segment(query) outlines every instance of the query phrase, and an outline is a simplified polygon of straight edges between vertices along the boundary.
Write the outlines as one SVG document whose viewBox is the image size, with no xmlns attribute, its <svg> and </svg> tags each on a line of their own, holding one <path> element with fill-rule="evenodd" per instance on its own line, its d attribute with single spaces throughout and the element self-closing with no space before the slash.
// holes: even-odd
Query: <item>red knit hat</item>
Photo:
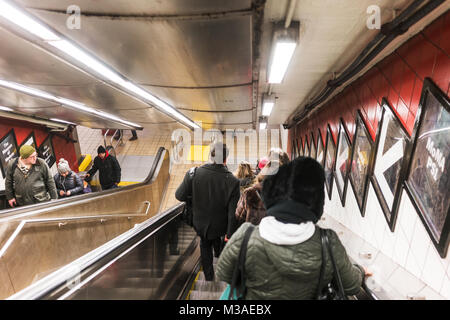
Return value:
<svg viewBox="0 0 450 320">
<path fill-rule="evenodd" d="M 262 170 L 266 165 L 269 161 L 268 157 L 264 157 L 260 159 L 258 165 L 259 169 L 261 169 Z"/>
</svg>

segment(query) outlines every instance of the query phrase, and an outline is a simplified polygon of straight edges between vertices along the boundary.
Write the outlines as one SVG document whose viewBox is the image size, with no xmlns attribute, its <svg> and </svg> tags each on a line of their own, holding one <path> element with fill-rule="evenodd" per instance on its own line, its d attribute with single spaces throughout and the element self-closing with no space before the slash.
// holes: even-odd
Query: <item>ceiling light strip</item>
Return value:
<svg viewBox="0 0 450 320">
<path fill-rule="evenodd" d="M 52 29 L 44 24 L 40 21 L 23 10 L 9 3 L 5 0 L 0 0 L 0 16 L 2 16 L 23 29 L 33 34 L 50 45 L 68 55 L 84 65 L 102 77 L 127 90 L 132 92 L 151 104 L 156 105 L 156 107 L 192 128 L 200 128 L 200 126 L 185 116 L 176 109 L 138 86 L 127 80 L 118 73 L 111 69 L 102 62 L 79 47 L 75 44 L 55 34 Z"/>
<path fill-rule="evenodd" d="M 0 86 L 11 89 L 30 95 L 41 98 L 61 104 L 65 106 L 71 107 L 77 110 L 96 115 L 101 118 L 114 121 L 131 128 L 141 128 L 141 126 L 137 124 L 124 120 L 114 115 L 101 111 L 95 109 L 87 106 L 79 102 L 64 98 L 53 95 L 41 90 L 25 86 L 21 84 L 0 79 Z"/>
</svg>

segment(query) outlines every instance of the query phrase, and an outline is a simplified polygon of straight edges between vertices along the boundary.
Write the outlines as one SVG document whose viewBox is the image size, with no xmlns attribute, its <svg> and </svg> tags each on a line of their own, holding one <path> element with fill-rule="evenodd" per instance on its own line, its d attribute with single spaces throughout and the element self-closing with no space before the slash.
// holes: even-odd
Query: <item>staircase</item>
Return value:
<svg viewBox="0 0 450 320">
<path fill-rule="evenodd" d="M 219 300 L 219 299 L 226 287 L 227 283 L 217 280 L 217 278 L 213 281 L 206 281 L 204 277 L 204 273 L 201 269 L 198 273 L 193 285 L 192 289 L 188 296 L 186 300 Z M 214 269 L 216 269 L 217 262 L 217 258 L 214 258 L 213 261 Z"/>
</svg>

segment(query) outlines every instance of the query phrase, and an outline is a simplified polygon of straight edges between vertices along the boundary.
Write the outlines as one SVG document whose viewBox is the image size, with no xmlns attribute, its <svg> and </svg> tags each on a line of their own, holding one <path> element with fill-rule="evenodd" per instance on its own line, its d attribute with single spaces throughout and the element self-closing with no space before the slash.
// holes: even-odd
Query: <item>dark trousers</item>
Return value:
<svg viewBox="0 0 450 320">
<path fill-rule="evenodd" d="M 117 188 L 119 187 L 115 184 L 108 186 L 103 186 L 102 184 L 102 190 L 105 190 Z"/>
<path fill-rule="evenodd" d="M 220 237 L 212 240 L 201 237 L 200 238 L 201 262 L 206 281 L 214 281 L 213 254 L 213 248 L 214 250 L 214 256 L 219 257 L 222 247 L 222 241 Z"/>
</svg>

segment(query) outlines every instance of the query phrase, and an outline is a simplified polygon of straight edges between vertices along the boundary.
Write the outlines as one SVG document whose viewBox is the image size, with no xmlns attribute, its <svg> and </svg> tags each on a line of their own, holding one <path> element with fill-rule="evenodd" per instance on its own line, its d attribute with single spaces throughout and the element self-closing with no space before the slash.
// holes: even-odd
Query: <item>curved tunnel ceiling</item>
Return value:
<svg viewBox="0 0 450 320">
<path fill-rule="evenodd" d="M 366 30 L 367 8 L 373 4 L 373 0 L 344 1 L 288 0 L 230 0 L 226 1 L 204 0 L 95 0 L 15 0 L 17 4 L 90 52 L 127 78 L 174 107 L 191 120 L 202 123 L 203 128 L 255 128 L 261 111 L 261 95 L 269 90 L 278 97 L 268 125 L 278 126 L 322 88 L 324 84 L 353 60 L 379 30 Z M 160 124 L 165 128 L 172 129 L 184 127 L 171 117 L 139 99 L 106 83 L 78 68 L 64 62 L 65 56 L 57 57 L 54 51 L 40 48 L 37 42 L 31 40 L 0 19 L 0 79 L 15 81 L 71 99 L 113 114 L 146 127 Z M 292 21 L 300 21 L 299 43 L 282 84 L 269 86 L 266 80 L 266 70 L 269 59 L 274 22 L 286 20 L 289 5 L 293 3 Z M 2 89 L 0 103 L 23 112 L 32 112 L 48 118 L 57 114 L 69 121 L 92 127 L 117 127 L 117 123 L 112 123 L 44 101 Z M 381 0 L 376 3 L 381 9 L 381 23 L 388 22 L 414 0 Z M 65 12 L 70 5 L 77 5 L 81 11 L 81 29 L 69 29 L 66 24 L 70 15 Z"/>
</svg>

